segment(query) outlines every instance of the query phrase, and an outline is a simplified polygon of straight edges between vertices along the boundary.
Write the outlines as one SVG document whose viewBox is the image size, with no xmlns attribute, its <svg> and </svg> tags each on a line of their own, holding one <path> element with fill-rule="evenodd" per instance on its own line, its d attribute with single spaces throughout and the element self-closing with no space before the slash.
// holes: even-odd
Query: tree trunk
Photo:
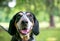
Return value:
<svg viewBox="0 0 60 41">
<path fill-rule="evenodd" d="M 54 0 L 46 0 L 46 5 L 49 12 L 50 18 L 50 27 L 54 27 L 55 24 L 54 23 L 53 11 L 54 5 Z"/>
<path fill-rule="evenodd" d="M 50 14 L 50 27 L 54 27 L 54 18 L 52 14 Z"/>
</svg>

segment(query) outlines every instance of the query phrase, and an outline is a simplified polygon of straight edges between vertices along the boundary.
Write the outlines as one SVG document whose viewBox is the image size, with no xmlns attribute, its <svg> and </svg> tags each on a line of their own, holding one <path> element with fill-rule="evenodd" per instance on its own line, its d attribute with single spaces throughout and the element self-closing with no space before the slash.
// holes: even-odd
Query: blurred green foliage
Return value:
<svg viewBox="0 0 60 41">
<path fill-rule="evenodd" d="M 9 8 L 8 6 L 2 7 L 0 5 L 0 22 L 9 22 L 10 20 L 13 16 L 15 14 L 20 11 L 30 11 L 34 13 L 39 21 L 48 21 L 48 23 L 50 19 L 49 18 L 49 12 L 46 6 L 47 3 L 46 0 L 16 0 L 16 2 L 17 2 L 15 7 L 13 8 Z M 60 1 L 58 0 L 54 0 L 54 7 L 52 11 L 53 11 L 53 15 L 57 17 L 58 17 L 59 21 L 58 19 L 58 23 L 60 20 Z"/>
</svg>

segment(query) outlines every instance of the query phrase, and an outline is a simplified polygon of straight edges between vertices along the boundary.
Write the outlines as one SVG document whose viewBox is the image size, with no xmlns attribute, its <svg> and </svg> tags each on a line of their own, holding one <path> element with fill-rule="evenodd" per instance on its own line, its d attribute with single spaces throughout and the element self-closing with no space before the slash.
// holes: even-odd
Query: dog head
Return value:
<svg viewBox="0 0 60 41">
<path fill-rule="evenodd" d="M 30 37 L 31 32 L 33 32 L 36 36 L 39 32 L 39 24 L 36 18 L 33 13 L 29 12 L 23 12 L 22 11 L 18 12 L 15 16 L 14 15 L 11 21 L 10 22 L 9 28 L 8 32 L 12 35 L 16 34 L 16 32 L 18 32 L 20 36 L 23 40 L 27 40 L 26 39 L 28 40 Z"/>
</svg>

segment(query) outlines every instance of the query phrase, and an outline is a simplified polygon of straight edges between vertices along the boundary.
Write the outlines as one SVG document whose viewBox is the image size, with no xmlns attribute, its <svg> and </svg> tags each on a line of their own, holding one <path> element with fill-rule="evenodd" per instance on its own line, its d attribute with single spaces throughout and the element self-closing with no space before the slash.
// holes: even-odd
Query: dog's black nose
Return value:
<svg viewBox="0 0 60 41">
<path fill-rule="evenodd" d="M 22 24 L 25 24 L 29 22 L 24 20 L 23 19 Z"/>
</svg>

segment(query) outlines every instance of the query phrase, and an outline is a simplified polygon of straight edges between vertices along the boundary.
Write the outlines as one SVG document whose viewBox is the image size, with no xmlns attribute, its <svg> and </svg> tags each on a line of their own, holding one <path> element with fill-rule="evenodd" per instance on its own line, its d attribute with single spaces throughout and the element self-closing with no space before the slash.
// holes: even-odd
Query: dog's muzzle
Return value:
<svg viewBox="0 0 60 41">
<path fill-rule="evenodd" d="M 28 21 L 24 20 L 21 22 L 21 25 L 23 30 L 26 29 L 27 29 L 27 27 Z"/>
<path fill-rule="evenodd" d="M 24 35 L 25 35 L 30 32 L 29 31 L 27 28 L 28 24 L 28 21 L 24 20 L 21 22 L 21 28 L 20 33 Z"/>
</svg>

